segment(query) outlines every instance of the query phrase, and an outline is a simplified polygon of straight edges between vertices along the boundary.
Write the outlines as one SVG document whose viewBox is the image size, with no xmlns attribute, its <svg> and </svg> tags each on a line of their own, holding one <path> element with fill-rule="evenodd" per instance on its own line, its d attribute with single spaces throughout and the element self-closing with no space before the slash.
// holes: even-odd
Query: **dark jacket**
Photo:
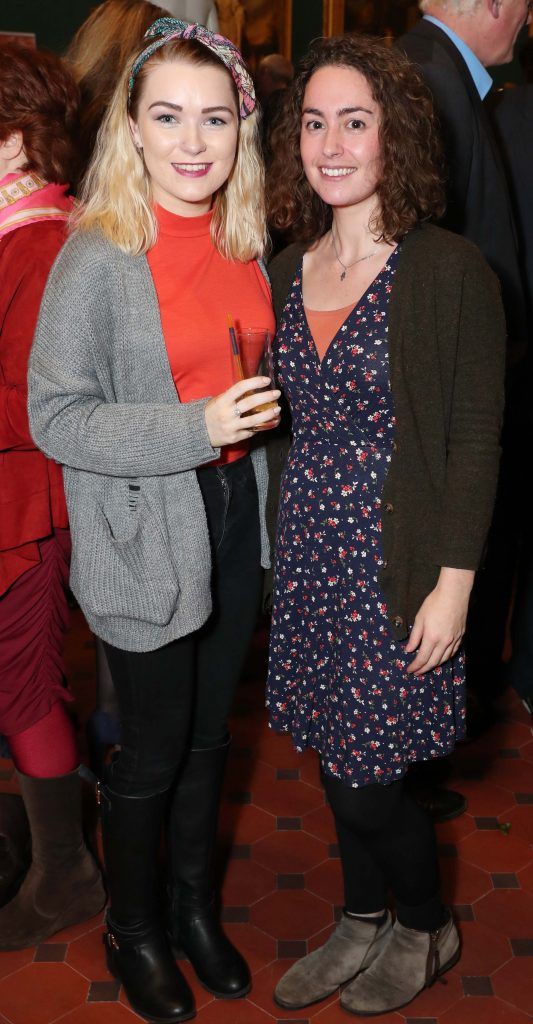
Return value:
<svg viewBox="0 0 533 1024">
<path fill-rule="evenodd" d="M 443 226 L 473 241 L 481 250 L 490 265 L 500 279 L 508 328 L 509 350 L 513 362 L 524 351 L 527 339 L 523 286 L 517 251 L 517 240 L 505 173 L 488 115 L 464 59 L 450 38 L 437 26 L 426 20 L 420 20 L 411 31 L 400 38 L 398 44 L 418 67 L 432 94 L 442 131 L 446 160 L 447 192 L 447 212 L 442 222 Z"/>
<path fill-rule="evenodd" d="M 503 91 L 494 110 L 499 139 L 508 175 L 523 259 L 527 299 L 530 324 L 533 324 L 533 82 Z"/>
<path fill-rule="evenodd" d="M 436 584 L 441 566 L 476 570 L 480 565 L 493 508 L 500 452 L 499 439 L 503 410 L 505 323 L 498 282 L 475 246 L 458 236 L 430 225 L 414 229 L 404 240 L 390 301 L 388 334 L 391 386 L 396 420 L 395 444 L 383 493 L 382 539 L 385 564 L 379 576 L 393 631 L 398 639 L 405 637 L 423 600 Z M 282 319 L 285 300 L 305 248 L 293 244 L 276 257 L 270 268 L 277 322 Z M 271 476 L 267 513 L 272 534 L 281 466 L 290 443 L 273 440 L 267 451 Z"/>
</svg>

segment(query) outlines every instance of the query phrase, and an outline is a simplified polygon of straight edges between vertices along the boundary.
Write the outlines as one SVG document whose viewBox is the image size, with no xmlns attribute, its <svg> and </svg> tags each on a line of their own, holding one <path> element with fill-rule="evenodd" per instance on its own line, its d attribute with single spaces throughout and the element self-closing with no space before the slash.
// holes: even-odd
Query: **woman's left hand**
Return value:
<svg viewBox="0 0 533 1024">
<path fill-rule="evenodd" d="M 446 661 L 456 653 L 464 636 L 470 594 L 475 576 L 474 571 L 444 567 L 440 571 L 438 583 L 423 602 L 416 616 L 409 640 L 405 649 L 407 653 L 417 652 L 416 656 L 407 669 L 408 674 L 419 676 L 433 669 Z"/>
</svg>

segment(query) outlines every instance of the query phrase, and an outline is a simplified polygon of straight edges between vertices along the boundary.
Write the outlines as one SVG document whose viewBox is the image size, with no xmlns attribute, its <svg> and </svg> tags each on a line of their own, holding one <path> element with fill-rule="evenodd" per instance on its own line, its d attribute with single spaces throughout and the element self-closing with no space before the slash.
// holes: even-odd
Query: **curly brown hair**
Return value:
<svg viewBox="0 0 533 1024">
<path fill-rule="evenodd" d="M 304 93 L 308 82 L 318 69 L 329 66 L 353 68 L 364 76 L 380 109 L 379 133 L 382 150 L 382 174 L 376 190 L 381 210 L 372 226 L 379 238 L 391 243 L 396 242 L 420 221 L 440 218 L 444 211 L 444 189 L 441 175 L 442 155 L 431 97 L 420 76 L 404 54 L 373 37 L 353 35 L 316 40 L 301 64 L 271 133 L 269 150 L 272 155 L 267 170 L 267 204 L 269 221 L 273 227 L 303 242 L 315 242 L 329 229 L 332 217 L 331 208 L 314 192 L 304 173 L 299 144 Z"/>
<path fill-rule="evenodd" d="M 79 96 L 76 84 L 60 58 L 51 53 L 31 49 L 15 43 L 0 45 L 0 141 L 5 141 L 14 130 L 22 133 L 24 151 L 27 157 L 25 169 L 35 172 L 49 182 L 72 183 L 76 180 L 78 165 L 78 151 L 77 140 Z"/>
</svg>

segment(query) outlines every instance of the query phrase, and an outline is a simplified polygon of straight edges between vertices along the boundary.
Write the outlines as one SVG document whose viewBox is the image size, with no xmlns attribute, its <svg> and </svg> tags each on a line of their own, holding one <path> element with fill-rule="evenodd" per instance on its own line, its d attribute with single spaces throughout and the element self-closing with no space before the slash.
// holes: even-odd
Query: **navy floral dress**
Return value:
<svg viewBox="0 0 533 1024">
<path fill-rule="evenodd" d="M 291 734 L 297 750 L 310 746 L 319 752 L 324 772 L 354 787 L 391 782 L 405 774 L 409 763 L 445 756 L 464 733 L 464 663 L 462 653 L 418 680 L 407 674 L 406 668 L 414 656 L 389 632 L 385 601 L 376 579 L 381 565 L 381 494 L 391 455 L 395 426 L 389 375 L 387 335 L 388 302 L 401 250 L 400 246 L 341 327 L 320 362 L 305 316 L 302 295 L 302 268 L 298 269 L 280 322 L 275 348 L 277 376 L 291 407 L 294 438 L 282 480 L 276 556 L 276 565 L 267 695 L 271 727 Z"/>
</svg>

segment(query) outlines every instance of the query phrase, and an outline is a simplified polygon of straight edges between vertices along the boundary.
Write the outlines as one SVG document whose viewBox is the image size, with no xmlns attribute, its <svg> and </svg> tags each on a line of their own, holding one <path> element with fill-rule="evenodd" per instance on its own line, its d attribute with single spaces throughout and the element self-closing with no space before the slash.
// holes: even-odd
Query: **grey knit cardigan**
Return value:
<svg viewBox="0 0 533 1024">
<path fill-rule="evenodd" d="M 207 620 L 211 610 L 211 558 L 206 514 L 195 470 L 220 455 L 210 442 L 203 413 L 208 399 L 181 404 L 178 400 L 167 357 L 154 285 L 145 256 L 129 257 L 97 233 L 78 233 L 70 237 L 54 264 L 43 297 L 29 365 L 29 419 L 34 441 L 48 456 L 62 464 L 72 538 L 71 587 L 93 632 L 114 646 L 131 651 L 150 651 L 197 629 Z M 259 493 L 263 567 L 269 566 L 269 545 L 264 516 L 268 478 L 264 449 L 259 447 L 251 452 Z"/>
</svg>

